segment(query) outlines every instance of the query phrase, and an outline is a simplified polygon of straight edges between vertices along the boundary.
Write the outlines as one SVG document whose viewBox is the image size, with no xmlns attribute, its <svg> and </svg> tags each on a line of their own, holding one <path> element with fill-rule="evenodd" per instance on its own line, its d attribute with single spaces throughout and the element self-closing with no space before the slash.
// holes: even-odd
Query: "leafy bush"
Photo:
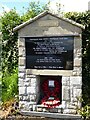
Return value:
<svg viewBox="0 0 90 120">
<path fill-rule="evenodd" d="M 30 2 L 28 7 L 26 13 L 22 13 L 24 14 L 21 16 L 22 21 L 26 21 L 29 20 L 29 19 L 34 17 L 41 13 L 45 10 L 48 10 L 48 5 L 49 3 L 42 5 L 44 4 L 40 4 L 39 0 L 38 2 L 35 1 L 36 2 L 31 1 L 33 2 Z"/>
<path fill-rule="evenodd" d="M 10 74 L 8 73 L 6 73 L 4 77 L 2 79 L 2 101 L 4 102 L 14 97 L 16 97 L 14 96 L 18 94 L 18 73 L 17 75 L 18 70 L 16 70 L 18 69 L 14 70 L 14 72 Z"/>
<path fill-rule="evenodd" d="M 20 24 L 21 24 L 21 20 L 19 15 L 17 13 L 15 9 L 12 9 L 11 11 L 7 13 L 8 12 L 4 12 L 3 16 L 0 18 L 0 22 L 2 26 L 1 25 L 2 39 L 2 72 L 4 73 L 8 71 L 11 73 L 13 69 L 15 69 L 17 67 L 18 61 L 18 51 L 17 42 L 18 38 L 17 36 L 17 32 L 14 33 L 13 30 L 13 28 Z"/>
<path fill-rule="evenodd" d="M 78 112 L 81 116 L 82 114 L 82 116 L 85 120 L 88 119 L 89 120 L 90 118 L 90 105 L 86 105 L 80 109 L 78 109 Z"/>
<path fill-rule="evenodd" d="M 82 73 L 83 87 L 83 101 L 84 99 L 83 103 L 83 107 L 84 106 L 88 104 L 90 104 L 90 11 L 86 11 L 86 12 L 79 13 L 75 12 L 70 12 L 65 14 L 65 18 L 66 17 L 75 21 L 78 23 L 79 23 L 85 26 L 85 30 L 83 30 L 82 35 L 82 59 L 83 57 L 82 62 Z"/>
</svg>

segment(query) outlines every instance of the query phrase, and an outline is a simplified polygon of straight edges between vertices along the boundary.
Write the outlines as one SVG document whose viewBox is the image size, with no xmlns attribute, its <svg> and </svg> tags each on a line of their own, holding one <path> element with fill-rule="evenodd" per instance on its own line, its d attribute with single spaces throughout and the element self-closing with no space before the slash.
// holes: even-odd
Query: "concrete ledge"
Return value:
<svg viewBox="0 0 90 120">
<path fill-rule="evenodd" d="M 44 70 L 31 69 L 26 69 L 26 71 L 27 75 L 31 74 L 30 75 L 32 74 L 37 75 L 51 75 L 56 76 L 54 75 L 65 76 L 72 76 L 73 74 L 73 70 L 48 70 L 42 69 Z M 20 62 L 21 62 L 21 61 L 20 60 Z"/>
<path fill-rule="evenodd" d="M 81 116 L 79 115 L 67 114 L 53 113 L 40 112 L 30 111 L 21 111 L 19 112 L 23 115 L 32 116 L 38 116 L 45 117 L 49 118 L 47 117 L 52 118 L 56 118 L 62 120 L 82 120 Z"/>
</svg>

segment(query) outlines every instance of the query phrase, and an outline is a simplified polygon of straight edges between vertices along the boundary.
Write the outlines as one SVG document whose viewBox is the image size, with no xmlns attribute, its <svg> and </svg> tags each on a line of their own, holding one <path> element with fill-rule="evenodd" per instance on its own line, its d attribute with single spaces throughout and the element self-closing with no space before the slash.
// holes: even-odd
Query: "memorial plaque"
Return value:
<svg viewBox="0 0 90 120">
<path fill-rule="evenodd" d="M 73 68 L 73 51 L 74 41 L 74 37 L 72 36 L 57 36 L 53 37 L 29 37 L 25 38 L 26 54 L 26 68 L 29 69 L 46 69 L 63 70 L 72 70 Z"/>
</svg>

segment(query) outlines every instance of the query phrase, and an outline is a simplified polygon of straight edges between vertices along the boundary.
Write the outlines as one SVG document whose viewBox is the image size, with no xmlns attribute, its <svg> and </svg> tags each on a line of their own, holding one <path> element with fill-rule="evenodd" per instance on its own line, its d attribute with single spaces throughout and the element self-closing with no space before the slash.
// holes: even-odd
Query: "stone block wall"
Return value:
<svg viewBox="0 0 90 120">
<path fill-rule="evenodd" d="M 78 101 L 78 98 L 81 97 L 82 91 L 82 52 L 81 45 L 82 47 L 81 32 L 81 28 L 77 27 L 76 26 L 54 17 L 49 15 L 45 15 L 47 16 L 42 17 L 33 23 L 30 24 L 25 26 L 24 28 L 19 30 L 19 38 L 18 42 L 19 52 L 19 65 L 18 70 L 19 68 L 19 75 L 18 73 L 19 79 L 18 78 L 19 92 L 19 106 L 22 111 L 35 111 L 35 106 L 37 106 L 38 101 L 40 94 L 40 75 L 47 75 L 58 76 L 62 76 L 62 103 L 61 105 L 57 107 L 59 111 L 62 107 L 63 111 L 63 113 L 76 113 L 76 109 L 77 105 L 79 108 L 81 105 L 80 101 Z M 25 69 L 25 61 L 26 57 L 25 44 L 25 37 L 36 36 L 54 36 L 69 35 L 67 34 L 72 35 L 79 34 L 78 36 L 74 37 L 74 55 L 73 59 L 74 63 L 73 66 L 73 70 L 41 70 Z M 43 109 L 42 110 L 43 112 Z"/>
<path fill-rule="evenodd" d="M 81 85 L 82 87 L 82 77 L 78 76 L 77 77 L 75 76 L 70 76 L 68 77 L 62 77 L 62 103 L 63 101 L 65 105 L 64 110 L 63 112 L 66 113 L 76 113 L 76 108 L 78 107 L 76 106 L 81 107 L 81 105 L 80 101 L 77 100 L 81 97 L 82 90 Z"/>
<path fill-rule="evenodd" d="M 19 103 L 20 106 L 19 107 L 23 110 L 30 110 L 28 111 L 33 110 L 35 109 L 32 107 L 35 107 L 33 106 L 37 104 L 39 96 L 39 80 L 37 80 L 37 77 L 33 75 L 30 75 L 32 76 L 28 76 L 30 77 L 25 79 L 26 80 L 19 79 L 19 95 L 20 105 Z"/>
<path fill-rule="evenodd" d="M 60 76 L 62 76 L 62 104 L 57 108 L 61 108 L 63 109 L 63 113 L 76 113 L 76 108 L 81 106 L 80 101 L 78 101 L 78 98 L 81 97 L 82 89 L 82 72 L 81 63 L 81 50 L 80 46 L 77 45 L 77 48 L 75 43 L 74 56 L 74 68 L 71 72 L 70 74 L 68 70 L 67 69 L 67 74 L 64 73 L 64 70 L 60 72 L 59 73 Z M 19 105 L 21 110 L 32 111 L 36 110 L 35 109 L 36 104 L 37 105 L 40 94 L 40 80 L 39 76 L 41 75 L 30 74 L 32 73 L 31 70 L 26 70 L 25 67 L 25 40 L 24 38 L 20 38 L 19 41 L 19 73 L 19 99 L 20 103 Z M 80 39 L 81 38 L 78 37 L 74 38 L 74 41 L 76 41 Z M 52 71 L 50 71 L 52 76 L 53 75 L 55 74 L 52 74 Z M 42 74 L 45 72 L 43 71 L 44 72 L 40 74 Z M 80 44 L 82 43 L 77 43 Z M 48 76 L 48 73 L 47 74 Z"/>
</svg>

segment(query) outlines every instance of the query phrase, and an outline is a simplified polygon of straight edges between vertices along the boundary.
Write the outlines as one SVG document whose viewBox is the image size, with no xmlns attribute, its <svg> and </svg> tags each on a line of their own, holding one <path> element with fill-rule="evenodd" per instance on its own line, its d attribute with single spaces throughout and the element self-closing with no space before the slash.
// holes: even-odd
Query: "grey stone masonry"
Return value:
<svg viewBox="0 0 90 120">
<path fill-rule="evenodd" d="M 45 112 L 47 113 L 43 112 L 44 113 L 40 112 L 36 112 L 28 111 L 30 112 L 25 111 L 22 111 L 20 112 L 24 115 L 28 115 L 29 116 L 30 115 L 35 116 L 39 116 L 44 117 L 48 120 L 48 119 L 53 120 L 82 120 L 81 116 L 79 115 L 67 114 L 53 113 L 49 113 Z M 43 117 L 43 119 L 44 119 L 44 118 Z M 53 119 L 50 119 L 51 118 Z"/>
<path fill-rule="evenodd" d="M 20 102 L 19 107 L 24 110 L 32 110 L 33 109 L 33 105 L 36 104 L 37 104 L 39 95 L 39 86 L 38 83 L 39 85 L 39 80 L 37 80 L 37 76 L 32 76 L 34 75 L 29 76 L 29 78 L 22 79 L 24 78 L 23 75 L 24 77 L 24 73 L 21 73 L 21 76 L 18 77 L 20 77 L 19 80 L 19 100 Z"/>
<path fill-rule="evenodd" d="M 29 111 L 28 113 L 32 111 L 32 112 L 39 111 L 46 112 L 44 111 L 54 112 L 56 111 L 60 113 L 61 112 L 64 114 L 75 114 L 77 113 L 76 108 L 78 107 L 76 106 L 81 107 L 81 104 L 79 100 L 78 100 L 82 95 L 82 39 L 81 37 L 83 26 L 76 23 L 67 19 L 58 17 L 58 16 L 48 12 L 44 12 L 32 19 L 20 25 L 14 29 L 15 31 L 18 30 L 18 39 L 19 55 L 18 72 L 19 70 L 18 76 L 19 96 L 19 106 L 21 111 Z M 26 56 L 25 41 L 25 37 L 39 37 L 52 36 L 72 36 L 74 37 L 73 56 L 73 69 L 71 70 L 62 70 L 42 69 L 26 69 Z M 41 74 L 43 76 L 61 76 L 62 80 L 61 91 L 62 91 L 61 96 L 61 104 L 58 106 L 53 110 L 48 110 L 43 106 L 39 103 L 41 89 L 40 84 L 41 80 L 40 79 Z M 37 107 L 37 111 L 36 109 Z"/>
</svg>

